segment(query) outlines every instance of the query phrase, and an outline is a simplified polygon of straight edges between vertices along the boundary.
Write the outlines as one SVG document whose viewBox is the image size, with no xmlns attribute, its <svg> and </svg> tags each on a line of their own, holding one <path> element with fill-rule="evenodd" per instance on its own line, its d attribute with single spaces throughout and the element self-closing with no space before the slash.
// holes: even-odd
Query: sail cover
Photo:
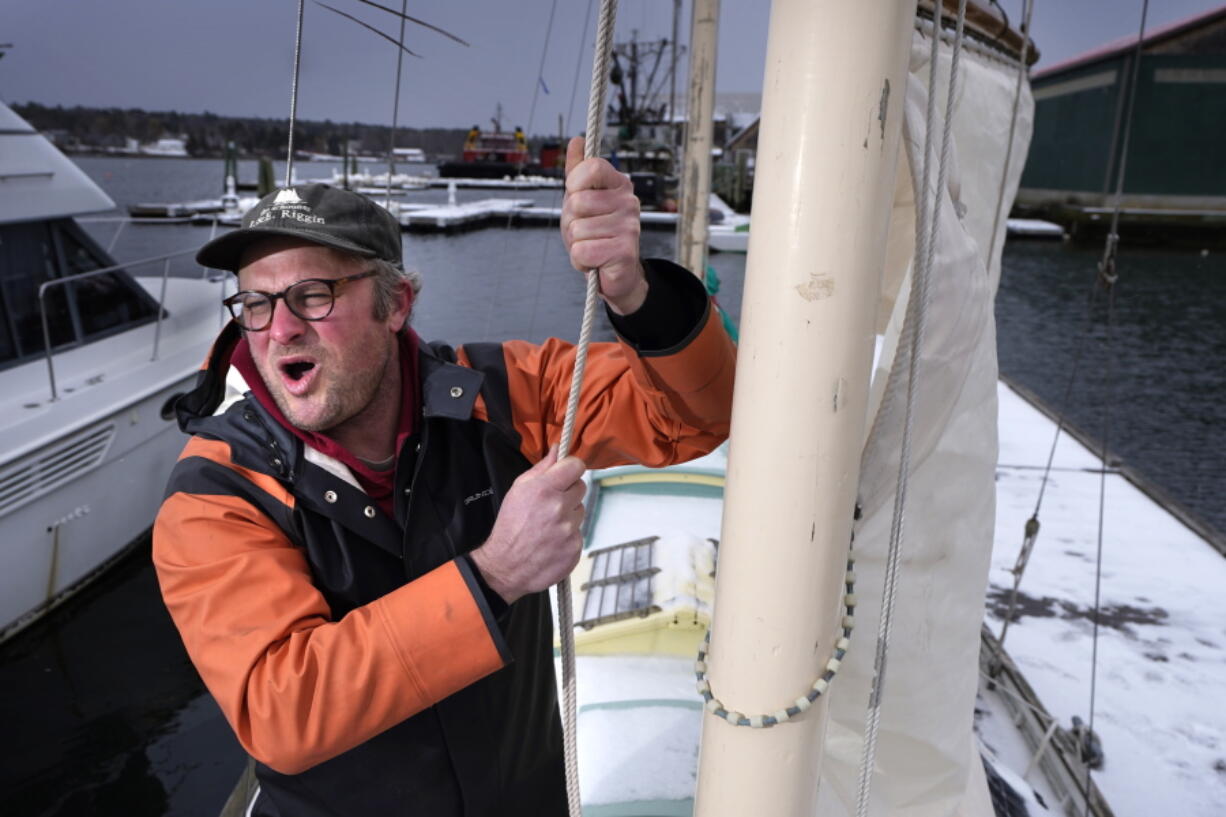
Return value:
<svg viewBox="0 0 1226 817">
<path fill-rule="evenodd" d="M 905 524 L 869 813 L 916 817 L 993 814 L 972 726 L 978 673 L 979 635 L 994 527 L 998 363 L 993 309 L 1008 209 L 1016 192 L 1032 130 L 1033 101 L 1023 81 L 1012 150 L 1008 152 L 1018 64 L 968 43 L 960 56 L 952 122 L 952 146 L 939 211 L 923 341 L 918 361 Z M 935 186 L 951 64 L 951 44 L 942 42 L 936 83 L 928 88 L 932 25 L 922 25 L 914 34 L 907 82 L 902 145 L 909 172 L 899 172 L 879 314 L 884 336 L 872 392 L 859 495 L 864 514 L 856 527 L 857 619 L 852 648 L 831 691 L 829 728 L 819 796 L 820 815 L 854 814 L 866 712 L 899 461 L 907 387 L 907 350 L 899 348 L 911 290 L 916 218 L 916 191 L 921 181 L 929 93 L 936 95 L 930 189 Z M 997 203 L 1003 183 L 1004 199 L 999 220 Z"/>
</svg>

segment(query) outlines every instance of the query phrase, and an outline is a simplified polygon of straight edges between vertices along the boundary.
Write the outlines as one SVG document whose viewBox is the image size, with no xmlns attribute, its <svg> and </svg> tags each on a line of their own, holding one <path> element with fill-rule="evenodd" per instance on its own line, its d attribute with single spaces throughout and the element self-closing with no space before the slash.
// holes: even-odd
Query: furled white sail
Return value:
<svg viewBox="0 0 1226 817">
<path fill-rule="evenodd" d="M 1017 65 L 968 47 L 960 56 L 947 181 L 941 197 L 924 337 L 918 363 L 905 528 L 869 813 L 875 815 L 988 815 L 992 813 L 972 726 L 978 671 L 979 634 L 993 533 L 997 432 L 997 360 L 993 309 L 1005 228 L 1003 215 L 997 223 L 997 201 L 1003 182 L 1006 213 L 1016 191 L 1032 129 L 1034 104 L 1023 82 L 1012 151 L 1007 151 L 1014 108 Z M 863 735 L 899 460 L 906 392 L 907 352 L 898 348 L 911 287 L 916 221 L 916 189 L 921 179 L 929 93 L 936 94 L 931 183 L 935 183 L 952 49 L 943 42 L 935 87 L 928 83 L 931 25 L 914 34 L 906 93 L 903 146 L 909 172 L 898 175 L 880 315 L 889 320 L 870 403 L 870 430 L 859 482 L 864 514 L 856 529 L 857 590 L 856 639 L 830 695 L 831 711 L 819 798 L 820 815 L 855 814 Z"/>
</svg>

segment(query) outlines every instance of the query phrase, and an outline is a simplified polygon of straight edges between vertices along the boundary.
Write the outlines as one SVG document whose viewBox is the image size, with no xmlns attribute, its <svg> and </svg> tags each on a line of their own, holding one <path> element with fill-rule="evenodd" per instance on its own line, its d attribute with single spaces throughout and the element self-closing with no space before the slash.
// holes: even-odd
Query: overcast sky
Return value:
<svg viewBox="0 0 1226 817">
<path fill-rule="evenodd" d="M 0 41 L 14 46 L 0 62 L 0 97 L 9 102 L 124 107 L 278 118 L 287 117 L 297 0 L 0 0 Z M 409 25 L 405 44 L 423 57 L 405 59 L 399 118 L 402 125 L 463 127 L 488 121 L 500 103 L 505 125 L 530 127 L 532 133 L 556 132 L 558 114 L 566 115 L 574 88 L 574 131 L 581 130 L 586 108 L 597 2 L 588 0 L 409 0 L 409 13 L 469 40 L 467 48 L 428 30 Z M 299 103 L 300 118 L 391 123 L 396 55 L 395 46 L 308 0 L 305 17 Z M 1143 0 L 1037 0 L 1032 31 L 1042 54 L 1039 69 L 1121 36 L 1136 35 Z M 719 91 L 761 91 L 769 3 L 764 0 L 722 0 L 717 81 Z M 628 39 L 634 29 L 643 40 L 672 36 L 672 0 L 619 0 L 617 40 Z M 1221 0 L 1151 0 L 1148 29 L 1223 5 Z M 396 37 L 396 18 L 354 0 L 326 1 Z M 1020 19 L 1022 0 L 1000 0 L 1014 22 Z M 684 0 L 680 41 L 688 42 L 690 1 Z M 545 87 L 532 103 L 543 54 Z M 584 35 L 584 17 L 590 6 L 593 16 Z M 551 34 L 546 38 L 552 8 L 556 7 Z M 399 0 L 380 0 L 399 9 Z"/>
</svg>

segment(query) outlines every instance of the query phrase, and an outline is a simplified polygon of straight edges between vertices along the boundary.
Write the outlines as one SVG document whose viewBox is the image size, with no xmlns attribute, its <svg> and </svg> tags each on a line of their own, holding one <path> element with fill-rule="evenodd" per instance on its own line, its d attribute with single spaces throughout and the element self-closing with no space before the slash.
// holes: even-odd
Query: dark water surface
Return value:
<svg viewBox="0 0 1226 817">
<path fill-rule="evenodd" d="M 102 582 L 0 649 L 0 719 L 6 736 L 0 779 L 3 815 L 216 816 L 244 762 L 241 751 L 188 661 L 160 600 L 144 542 Z M 1193 510 L 1226 529 L 1226 513 L 1221 506 L 1226 390 L 1220 363 L 1226 353 L 1226 268 L 1223 256 L 1122 250 L 1115 337 L 1108 351 L 1101 322 L 1086 333 L 1086 299 L 1098 251 L 1056 243 L 1009 243 L 997 309 L 1001 370 L 1055 405 L 1060 402 L 1078 338 L 1090 337 L 1069 411 L 1074 423 L 1093 434 L 1101 428 L 1103 376 L 1109 357 L 1115 374 L 1112 447 L 1125 461 L 1157 482 Z M 455 341 L 576 336 L 583 300 L 583 280 L 570 269 L 555 230 L 490 228 L 451 236 L 405 235 L 406 258 L 424 273 L 426 284 L 413 321 L 423 337 Z M 185 201 L 220 194 L 219 161 L 84 158 L 78 162 L 122 206 L 139 201 Z M 209 228 L 189 225 L 129 225 L 120 234 L 114 252 L 121 261 L 197 246 L 209 237 Z M 723 280 L 720 302 L 737 318 L 745 256 L 716 253 L 711 260 Z M 644 254 L 672 256 L 672 233 L 644 232 Z M 117 229 L 114 222 L 90 222 L 85 227 L 106 246 Z M 326 176 L 329 165 L 298 164 L 298 177 Z M 537 191 L 516 195 L 556 205 L 558 193 Z M 509 194 L 496 191 L 459 191 L 461 201 Z M 444 200 L 444 191 L 418 191 L 409 200 Z M 175 264 L 177 276 L 199 273 L 189 259 Z M 242 163 L 242 177 L 255 178 L 255 163 Z"/>
<path fill-rule="evenodd" d="M 1108 330 L 1107 297 L 1100 291 L 1091 307 L 1089 295 L 1102 248 L 1043 242 L 1016 242 L 1006 247 L 1004 274 L 996 305 L 1000 371 L 1038 394 L 1054 409 L 1062 406 L 1080 346 L 1080 361 L 1067 406 L 1067 415 L 1077 427 L 1101 442 L 1105 435 L 1115 456 L 1169 493 L 1180 504 L 1221 531 L 1226 531 L 1226 508 L 1222 501 L 1226 470 L 1221 456 L 1226 449 L 1226 253 L 1121 247 L 1112 324 Z"/>
</svg>

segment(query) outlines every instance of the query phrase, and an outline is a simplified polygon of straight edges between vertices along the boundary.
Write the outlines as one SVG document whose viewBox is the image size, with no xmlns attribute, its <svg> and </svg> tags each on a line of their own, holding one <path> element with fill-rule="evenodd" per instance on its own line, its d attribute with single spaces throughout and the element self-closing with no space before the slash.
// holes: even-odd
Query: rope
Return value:
<svg viewBox="0 0 1226 817">
<path fill-rule="evenodd" d="M 393 117 L 391 129 L 389 135 L 388 170 L 386 183 L 385 208 L 391 212 L 391 198 L 392 178 L 394 167 L 395 134 L 398 123 L 398 112 L 400 97 L 401 80 L 404 49 L 403 44 L 407 10 L 407 0 L 402 0 L 402 9 L 400 22 L 397 57 L 397 66 L 394 96 Z"/>
<path fill-rule="evenodd" d="M 929 293 L 928 288 L 949 157 L 956 84 L 965 18 L 966 0 L 959 0 L 936 188 L 932 200 L 928 198 L 933 127 L 935 119 L 935 92 L 939 52 L 940 6 L 934 7 L 934 28 L 931 50 L 921 195 L 917 195 L 917 242 L 912 289 L 904 335 L 909 328 L 908 377 L 898 477 L 884 580 L 882 610 L 874 662 L 874 676 L 866 720 L 864 745 L 860 768 L 856 817 L 867 817 L 880 717 L 880 710 L 897 587 L 897 578 L 905 520 L 905 503 L 910 474 L 910 450 L 915 398 L 916 374 Z"/>
<path fill-rule="evenodd" d="M 581 817 L 582 813 L 578 774 L 577 719 L 573 610 L 569 576 L 556 584 L 562 669 L 562 692 L 565 762 L 568 804 L 571 817 Z M 607 87 L 608 67 L 617 4 L 615 0 L 601 0 L 593 62 L 585 145 L 585 159 L 596 157 L 600 148 Z M 587 275 L 585 303 L 569 396 L 558 452 L 559 460 L 567 455 L 570 448 L 597 301 L 599 280 L 598 270 L 590 270 Z"/>
<path fill-rule="evenodd" d="M 698 694 L 703 697 L 705 710 L 717 718 L 723 719 L 731 725 L 756 729 L 769 728 L 788 721 L 806 711 L 827 691 L 839 669 L 850 645 L 850 639 L 854 625 L 854 612 L 856 603 L 854 561 L 849 551 L 845 574 L 844 613 L 841 623 L 841 635 L 836 641 L 822 673 L 811 685 L 807 691 L 789 704 L 773 712 L 749 716 L 728 708 L 722 701 L 714 696 L 707 673 L 708 669 L 706 659 L 710 646 L 712 628 L 708 627 L 703 644 L 699 649 L 695 663 L 696 687 Z"/>
<path fill-rule="evenodd" d="M 290 111 L 285 182 L 285 187 L 291 187 L 293 179 L 294 141 L 294 130 L 296 122 L 296 115 L 301 48 L 305 0 L 299 0 L 298 8 L 291 89 Z"/>
</svg>

